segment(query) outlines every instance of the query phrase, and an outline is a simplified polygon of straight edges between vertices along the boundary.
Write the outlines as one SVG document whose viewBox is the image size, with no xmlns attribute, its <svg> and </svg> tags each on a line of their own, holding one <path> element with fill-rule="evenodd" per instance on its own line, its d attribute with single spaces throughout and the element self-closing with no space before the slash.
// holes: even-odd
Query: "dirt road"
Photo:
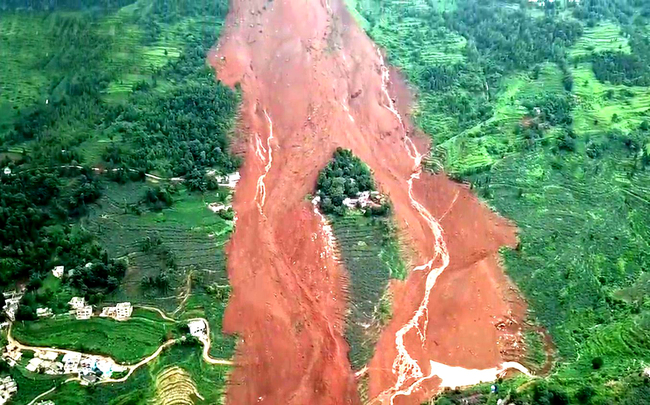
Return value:
<svg viewBox="0 0 650 405">
<path fill-rule="evenodd" d="M 359 404 L 355 380 L 347 358 L 348 346 L 343 338 L 346 303 L 346 277 L 332 253 L 329 230 L 304 197 L 314 189 L 317 175 L 339 145 L 351 149 L 370 166 L 381 189 L 390 195 L 403 240 L 412 246 L 414 270 L 406 282 L 393 285 L 395 315 L 383 334 L 369 368 L 371 397 L 381 402 L 418 403 L 451 378 L 457 370 L 476 369 L 468 374 L 479 378 L 496 374 L 505 361 L 500 352 L 510 352 L 517 341 L 517 322 L 525 309 L 498 266 L 498 248 L 516 243 L 514 229 L 481 204 L 468 189 L 445 178 L 419 172 L 419 161 L 428 144 L 425 138 L 410 137 L 408 119 L 411 95 L 396 74 L 385 69 L 381 54 L 363 32 L 359 31 L 340 0 L 234 0 L 221 42 L 209 58 L 221 81 L 232 86 L 240 83 L 244 97 L 240 129 L 247 139 L 246 157 L 234 201 L 238 224 L 228 248 L 228 270 L 233 292 L 224 320 L 225 330 L 241 337 L 227 398 L 230 404 Z"/>
</svg>

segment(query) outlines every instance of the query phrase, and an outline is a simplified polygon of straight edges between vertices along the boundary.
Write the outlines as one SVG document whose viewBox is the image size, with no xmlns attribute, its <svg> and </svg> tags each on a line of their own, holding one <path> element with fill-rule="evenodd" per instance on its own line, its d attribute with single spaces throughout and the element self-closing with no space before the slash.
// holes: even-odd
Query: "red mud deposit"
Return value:
<svg viewBox="0 0 650 405">
<path fill-rule="evenodd" d="M 333 255 L 327 226 L 304 196 L 313 191 L 318 173 L 338 146 L 349 148 L 370 166 L 381 189 L 390 195 L 404 241 L 413 246 L 415 266 L 433 259 L 439 240 L 409 194 L 408 182 L 417 168 L 406 132 L 396 111 L 407 113 L 409 93 L 395 75 L 390 87 L 397 104 L 388 95 L 383 58 L 366 35 L 357 28 L 340 0 L 234 0 L 221 42 L 209 58 L 221 81 L 229 85 L 241 84 L 243 98 L 241 131 L 246 134 L 245 160 L 234 201 L 238 224 L 228 248 L 228 270 L 233 292 L 224 320 L 224 331 L 237 334 L 240 338 L 227 399 L 230 404 L 359 404 L 356 382 L 347 357 L 348 347 L 343 337 L 346 306 L 346 274 Z M 504 362 L 500 352 L 507 336 L 515 331 L 512 323 L 498 324 L 509 316 L 518 321 L 523 309 L 498 266 L 496 252 L 500 246 L 515 244 L 514 230 L 478 202 L 468 189 L 441 176 L 422 175 L 413 181 L 413 195 L 443 227 L 450 262 L 430 294 L 424 345 L 413 331 L 405 335 L 405 345 L 427 374 L 429 360 L 469 368 L 492 368 Z M 378 397 L 398 380 L 391 368 L 395 359 L 395 332 L 410 318 L 422 300 L 426 271 L 414 272 L 404 284 L 394 286 L 395 316 L 380 340 L 369 369 L 371 397 Z M 431 377 L 409 395 L 398 397 L 396 402 L 416 403 L 435 390 L 441 380 Z M 420 138 L 417 149 L 425 152 L 428 143 Z"/>
</svg>

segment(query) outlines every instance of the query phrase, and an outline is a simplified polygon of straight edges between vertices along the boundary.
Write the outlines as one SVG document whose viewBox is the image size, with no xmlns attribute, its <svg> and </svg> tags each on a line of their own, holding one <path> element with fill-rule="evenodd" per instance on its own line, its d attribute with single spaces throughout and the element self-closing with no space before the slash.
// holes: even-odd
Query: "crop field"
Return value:
<svg viewBox="0 0 650 405">
<path fill-rule="evenodd" d="M 86 353 L 94 353 L 103 354 L 113 357 L 116 361 L 124 363 L 134 363 L 149 355 L 155 351 L 161 343 L 171 337 L 175 332 L 175 324 L 158 319 L 154 321 L 146 318 L 134 317 L 127 321 L 119 322 L 111 319 L 95 317 L 87 320 L 78 320 L 66 316 L 43 320 L 16 324 L 12 331 L 16 339 L 24 344 L 35 346 L 44 346 L 65 349 L 76 350 Z"/>
<path fill-rule="evenodd" d="M 436 144 L 436 152 L 443 157 L 443 165 L 448 173 L 457 176 L 464 176 L 488 170 L 498 161 L 520 149 L 521 139 L 514 132 L 515 128 L 519 125 L 527 112 L 523 102 L 546 92 L 553 93 L 562 91 L 562 74 L 555 64 L 547 63 L 540 65 L 539 74 L 535 79 L 530 73 L 520 73 L 506 77 L 501 81 L 494 106 L 494 114 L 491 118 Z"/>
<path fill-rule="evenodd" d="M 224 246 L 232 229 L 232 223 L 224 220 L 207 208 L 207 204 L 226 198 L 217 193 L 204 195 L 189 193 L 183 189 L 172 207 L 159 212 L 147 211 L 138 214 L 133 211 L 144 196 L 140 185 L 135 183 L 122 186 L 110 184 L 111 191 L 105 194 L 91 213 L 85 227 L 94 232 L 107 248 L 112 257 L 127 257 L 129 267 L 119 290 L 111 299 L 118 301 L 128 300 L 135 303 L 153 305 L 172 312 L 178 305 L 190 274 L 200 275 L 216 282 L 226 283 Z M 170 278 L 168 291 L 152 291 L 141 286 L 142 280 L 149 277 L 155 277 L 164 273 Z M 148 250 L 143 247 L 148 242 L 152 245 Z M 170 266 L 170 256 L 175 264 Z"/>
<path fill-rule="evenodd" d="M 390 318 L 390 303 L 385 297 L 390 278 L 405 279 L 406 269 L 400 257 L 400 249 L 396 241 L 395 231 L 392 227 L 390 219 L 370 218 L 358 215 L 348 215 L 343 217 L 330 217 L 342 260 L 350 276 L 350 311 L 346 333 L 346 338 L 350 345 L 350 359 L 354 369 L 360 369 L 367 364 L 374 352 L 374 348 L 381 326 Z"/>
<path fill-rule="evenodd" d="M 574 128 L 584 134 L 595 134 L 605 131 L 617 130 L 628 132 L 637 128 L 642 121 L 650 119 L 650 94 L 647 87 L 615 85 L 598 81 L 594 74 L 590 63 L 580 63 L 572 71 L 575 82 L 575 94 L 578 99 L 578 105 L 574 114 L 575 121 Z"/>
<path fill-rule="evenodd" d="M 592 28 L 586 28 L 583 35 L 570 51 L 569 55 L 574 58 L 579 58 L 587 56 L 594 52 L 609 51 L 617 51 L 629 53 L 630 49 L 628 39 L 621 35 L 621 26 L 612 22 L 604 22 Z"/>
</svg>

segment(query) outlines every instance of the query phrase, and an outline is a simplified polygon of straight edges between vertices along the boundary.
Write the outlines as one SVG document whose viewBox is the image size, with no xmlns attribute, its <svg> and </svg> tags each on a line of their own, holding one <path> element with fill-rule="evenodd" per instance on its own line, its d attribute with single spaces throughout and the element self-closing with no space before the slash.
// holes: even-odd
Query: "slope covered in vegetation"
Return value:
<svg viewBox="0 0 650 405">
<path fill-rule="evenodd" d="M 647 1 L 597 1 L 545 3 L 461 0 L 453 2 L 433 1 L 410 2 L 361 0 L 355 3 L 355 13 L 375 41 L 387 51 L 389 60 L 400 68 L 417 91 L 419 100 L 415 114 L 416 123 L 434 138 L 434 146 L 426 164 L 433 170 L 443 169 L 453 177 L 469 182 L 476 192 L 503 215 L 515 221 L 521 231 L 518 249 L 504 252 L 506 270 L 523 291 L 530 304 L 530 322 L 548 327 L 558 351 L 558 360 L 547 386 L 536 382 L 524 391 L 512 389 L 508 395 L 525 403 L 642 403 L 648 382 L 638 377 L 650 361 L 649 301 L 634 292 L 643 291 L 649 263 L 650 217 L 648 206 L 650 104 L 646 62 L 650 56 Z M 458 402 L 463 395 L 441 399 L 440 403 Z M 494 401 L 487 394 L 482 401 Z"/>
</svg>

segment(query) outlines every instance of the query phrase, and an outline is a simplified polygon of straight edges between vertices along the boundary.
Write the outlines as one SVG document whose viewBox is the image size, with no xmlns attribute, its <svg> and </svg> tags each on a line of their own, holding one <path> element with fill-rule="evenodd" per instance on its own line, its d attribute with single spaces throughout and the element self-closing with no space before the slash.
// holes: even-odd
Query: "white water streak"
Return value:
<svg viewBox="0 0 650 405">
<path fill-rule="evenodd" d="M 264 216 L 262 209 L 265 203 L 266 193 L 266 189 L 264 181 L 272 166 L 273 157 L 273 153 L 271 142 L 274 138 L 273 133 L 273 123 L 268 113 L 264 109 L 264 113 L 269 123 L 269 134 L 266 143 L 267 143 L 266 148 L 264 147 L 258 133 L 256 136 L 256 155 L 261 159 L 262 163 L 266 163 L 264 173 L 257 179 L 257 188 L 255 198 L 260 214 Z"/>
<path fill-rule="evenodd" d="M 449 366 L 434 361 L 430 361 L 431 372 L 426 377 L 420 366 L 405 347 L 404 338 L 406 334 L 413 330 L 417 333 L 423 345 L 426 341 L 426 333 L 428 325 L 428 307 L 430 294 L 438 278 L 449 265 L 450 257 L 443 235 L 443 230 L 440 224 L 422 204 L 416 200 L 413 194 L 413 180 L 419 179 L 422 171 L 421 164 L 423 157 L 407 133 L 402 119 L 388 91 L 388 84 L 390 80 L 390 73 L 384 62 L 382 53 L 377 49 L 382 77 L 382 90 L 388 103 L 383 106 L 396 117 L 404 134 L 404 145 L 410 157 L 413 161 L 413 171 L 408 180 L 408 192 L 411 204 L 425 221 L 433 234 L 435 239 L 433 255 L 429 261 L 414 268 L 414 272 L 428 270 L 424 295 L 420 304 L 410 320 L 396 332 L 395 341 L 397 355 L 393 363 L 392 372 L 398 376 L 394 386 L 381 393 L 376 399 L 382 403 L 387 399 L 391 405 L 397 396 L 407 396 L 419 388 L 423 382 L 435 376 L 442 380 L 441 387 L 453 387 L 471 385 L 485 381 L 495 380 L 505 369 L 514 368 L 528 375 L 528 370 L 518 363 L 506 362 L 493 369 L 475 370 Z M 433 267 L 436 261 L 440 262 L 439 266 Z M 408 385 L 407 381 L 416 380 Z"/>
</svg>

